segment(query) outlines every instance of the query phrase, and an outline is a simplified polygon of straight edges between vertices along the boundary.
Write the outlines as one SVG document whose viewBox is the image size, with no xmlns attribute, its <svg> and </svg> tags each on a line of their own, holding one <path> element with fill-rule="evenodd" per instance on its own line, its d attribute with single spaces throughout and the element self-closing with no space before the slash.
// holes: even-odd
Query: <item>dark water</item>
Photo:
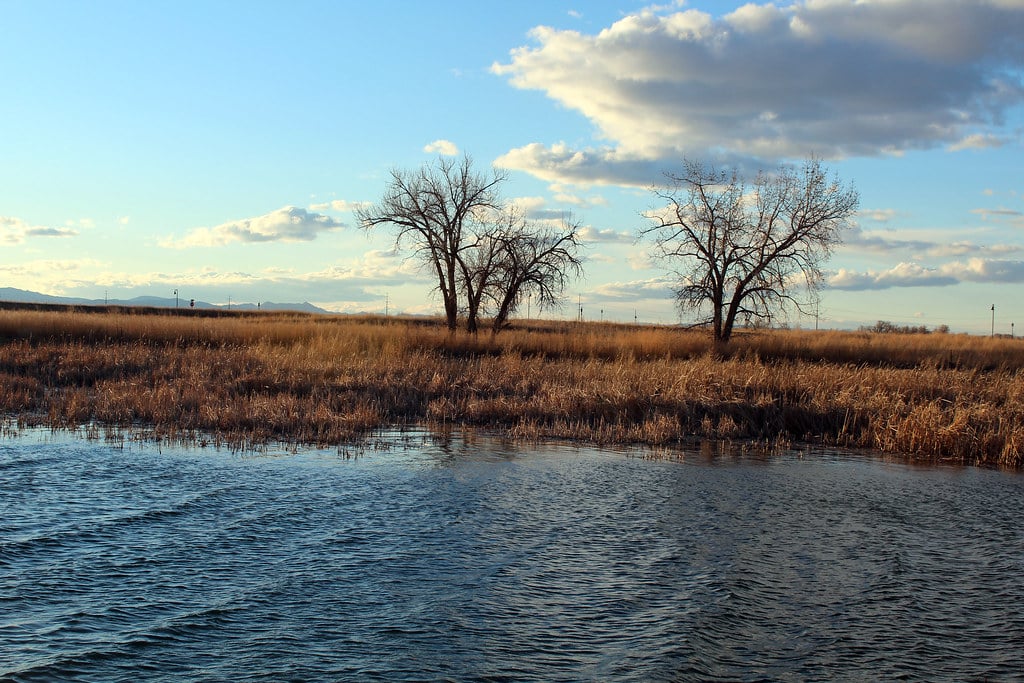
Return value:
<svg viewBox="0 0 1024 683">
<path fill-rule="evenodd" d="M 598 680 L 1024 680 L 1024 475 L 976 469 L 920 468 L 837 454 L 789 455 L 770 459 L 687 456 L 683 462 L 650 461 L 617 453 L 562 448 L 520 450 L 487 442 L 417 443 L 346 460 L 333 451 L 247 457 L 214 451 L 163 450 L 33 436 L 0 441 L 0 679 L 13 681 Z"/>
</svg>

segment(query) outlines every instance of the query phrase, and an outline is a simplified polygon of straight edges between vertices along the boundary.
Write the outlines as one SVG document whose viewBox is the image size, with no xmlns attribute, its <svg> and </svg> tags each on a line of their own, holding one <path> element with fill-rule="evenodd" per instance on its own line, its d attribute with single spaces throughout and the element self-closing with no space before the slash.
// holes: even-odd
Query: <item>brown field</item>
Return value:
<svg viewBox="0 0 1024 683">
<path fill-rule="evenodd" d="M 516 439 L 570 439 L 602 444 L 642 444 L 669 448 L 711 439 L 766 446 L 805 443 L 872 449 L 929 460 L 1020 467 L 1024 462 L 1024 342 L 963 335 L 788 331 L 743 332 L 724 350 L 714 352 L 707 332 L 595 323 L 522 322 L 497 337 L 447 333 L 440 321 L 274 313 L 220 314 L 154 309 L 23 307 L 7 305 L 0 312 L 0 410 L 17 425 L 136 431 L 159 439 L 215 441 L 242 448 L 276 441 L 314 445 L 344 444 L 386 427 L 424 425 L 432 428 L 479 427 Z"/>
</svg>

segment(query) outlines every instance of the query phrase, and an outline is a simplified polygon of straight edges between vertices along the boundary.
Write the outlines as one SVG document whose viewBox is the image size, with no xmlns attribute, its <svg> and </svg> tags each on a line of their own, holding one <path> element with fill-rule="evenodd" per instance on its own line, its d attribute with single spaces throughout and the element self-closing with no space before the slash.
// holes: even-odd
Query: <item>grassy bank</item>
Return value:
<svg viewBox="0 0 1024 683">
<path fill-rule="evenodd" d="M 152 430 L 157 437 L 189 440 L 203 435 L 240 446 L 278 440 L 304 444 L 339 444 L 379 428 L 398 425 L 479 426 L 524 439 L 569 438 L 602 444 L 629 443 L 671 446 L 707 438 L 777 443 L 802 442 L 877 449 L 926 459 L 1019 467 L 1024 463 L 1024 341 L 963 336 L 777 331 L 741 334 L 723 354 L 713 352 L 707 333 L 605 324 L 530 323 L 496 337 L 450 334 L 434 321 L 266 313 L 204 316 L 155 309 L 0 309 L 0 410 L 23 424 L 70 428 L 93 425 Z"/>
</svg>

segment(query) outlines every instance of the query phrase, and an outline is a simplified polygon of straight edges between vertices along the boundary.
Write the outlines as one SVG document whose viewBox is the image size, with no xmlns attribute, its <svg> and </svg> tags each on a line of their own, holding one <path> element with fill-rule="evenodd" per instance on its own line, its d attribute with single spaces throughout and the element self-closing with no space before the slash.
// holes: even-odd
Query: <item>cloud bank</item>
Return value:
<svg viewBox="0 0 1024 683">
<path fill-rule="evenodd" d="M 328 216 L 292 206 L 287 206 L 262 216 L 225 223 L 212 228 L 202 227 L 193 229 L 181 240 L 168 239 L 161 242 L 161 246 L 173 248 L 182 248 L 220 246 L 236 242 L 253 243 L 282 241 L 287 242 L 312 241 L 321 233 L 335 230 L 345 226 L 342 222 Z"/>
<path fill-rule="evenodd" d="M 578 111 L 594 125 L 600 142 L 590 149 L 574 149 L 563 143 L 530 142 L 501 156 L 498 164 L 556 182 L 647 185 L 683 156 L 710 157 L 724 162 L 768 165 L 813 154 L 829 158 L 876 155 L 935 148 L 958 150 L 1000 145 L 1005 113 L 1024 102 L 1020 64 L 1024 58 L 1024 3 L 1017 0 L 802 0 L 783 5 L 750 3 L 720 18 L 697 10 L 674 11 L 655 6 L 627 16 L 594 35 L 539 26 L 530 33 L 535 44 L 512 50 L 508 63 L 492 65 L 492 72 L 507 78 L 515 88 L 539 90 L 566 108 Z"/>
<path fill-rule="evenodd" d="M 852 291 L 880 290 L 901 287 L 948 286 L 966 282 L 981 283 L 1024 283 L 1024 261 L 974 258 L 963 262 L 953 262 L 930 268 L 911 262 L 900 263 L 889 270 L 859 272 L 841 269 L 827 277 L 827 285 L 830 289 Z"/>
</svg>

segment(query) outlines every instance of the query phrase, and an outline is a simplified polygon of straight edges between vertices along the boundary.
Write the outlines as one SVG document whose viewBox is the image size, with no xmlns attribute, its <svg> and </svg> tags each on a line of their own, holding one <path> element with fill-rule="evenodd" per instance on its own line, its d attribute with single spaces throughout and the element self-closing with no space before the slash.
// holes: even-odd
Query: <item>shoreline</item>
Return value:
<svg viewBox="0 0 1024 683">
<path fill-rule="evenodd" d="M 609 447 L 691 448 L 702 441 L 729 443 L 753 450 L 805 445 L 874 451 L 918 461 L 1020 468 L 1024 460 L 1024 342 L 957 335 L 915 335 L 839 332 L 759 331 L 744 333 L 725 350 L 712 350 L 709 335 L 698 331 L 607 324 L 530 321 L 498 336 L 450 334 L 432 320 L 269 313 L 203 317 L 152 312 L 0 309 L 0 414 L 20 425 L 70 429 L 92 424 L 96 430 L 139 430 L 164 440 L 207 440 L 238 446 L 278 443 L 317 447 L 358 443 L 366 435 L 389 429 L 473 429 L 521 443 L 548 441 Z"/>
</svg>

